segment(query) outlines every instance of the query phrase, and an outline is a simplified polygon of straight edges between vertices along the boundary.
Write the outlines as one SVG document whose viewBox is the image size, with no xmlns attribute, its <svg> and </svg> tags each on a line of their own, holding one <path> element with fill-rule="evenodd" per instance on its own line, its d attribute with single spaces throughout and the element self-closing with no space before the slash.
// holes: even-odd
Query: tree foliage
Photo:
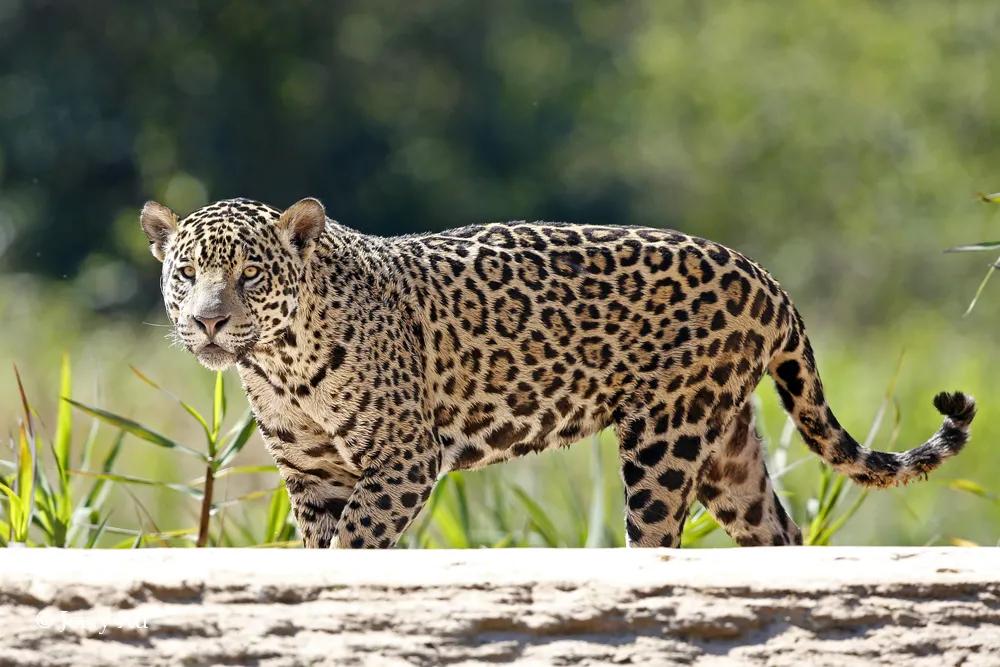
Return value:
<svg viewBox="0 0 1000 667">
<path fill-rule="evenodd" d="M 985 233 L 988 223 L 971 195 L 995 184 L 1000 152 L 1000 93 L 994 84 L 1000 9 L 996 3 L 778 3 L 546 2 L 464 3 L 447 0 L 420 2 L 255 3 L 235 2 L 123 3 L 97 0 L 87 3 L 7 2 L 0 12 L 0 267 L 90 283 L 140 284 L 142 289 L 121 288 L 98 307 L 149 306 L 156 302 L 156 282 L 133 218 L 145 198 L 157 198 L 184 212 L 215 198 L 245 195 L 283 206 L 306 194 L 321 197 L 338 220 L 377 234 L 416 232 L 493 219 L 537 218 L 675 227 L 741 247 L 768 265 L 793 292 L 824 300 L 823 313 L 844 319 L 881 320 L 916 299 L 950 307 L 957 295 L 949 279 L 974 280 L 981 267 L 938 255 L 936 250 Z"/>
</svg>

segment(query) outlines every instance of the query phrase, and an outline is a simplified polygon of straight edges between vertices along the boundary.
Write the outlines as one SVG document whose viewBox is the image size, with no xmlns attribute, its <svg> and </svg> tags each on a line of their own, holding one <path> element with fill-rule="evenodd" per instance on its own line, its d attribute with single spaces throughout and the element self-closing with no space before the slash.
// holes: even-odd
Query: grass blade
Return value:
<svg viewBox="0 0 1000 667">
<path fill-rule="evenodd" d="M 248 411 L 241 420 L 230 432 L 225 439 L 228 443 L 223 449 L 221 454 L 217 460 L 220 467 L 225 465 L 242 450 L 256 429 L 256 422 L 251 412 Z"/>
<path fill-rule="evenodd" d="M 254 548 L 294 548 L 302 546 L 301 540 L 286 540 L 284 541 L 280 541 L 251 545 Z"/>
<path fill-rule="evenodd" d="M 952 489 L 971 494 L 994 503 L 1000 505 L 1000 495 L 990 492 L 979 484 L 971 480 L 965 479 L 955 479 L 948 482 L 948 487 Z"/>
<path fill-rule="evenodd" d="M 424 548 L 429 548 L 430 533 L 442 496 L 450 485 L 450 475 L 444 475 L 435 486 L 425 507 L 420 514 L 420 519 L 418 524 L 404 534 L 411 547 Z"/>
<path fill-rule="evenodd" d="M 103 535 L 107 527 L 108 522 L 110 518 L 110 514 L 108 513 L 96 528 L 91 531 L 86 543 L 85 548 L 90 549 L 95 548 L 97 543 Z"/>
<path fill-rule="evenodd" d="M 10 528 L 9 538 L 12 543 L 26 543 L 27 539 L 27 533 L 24 518 L 27 514 L 26 509 L 17 493 L 5 484 L 0 483 L 0 490 L 7 496 L 9 504 Z"/>
<path fill-rule="evenodd" d="M 202 428 L 207 438 L 211 438 L 212 434 L 211 429 L 204 417 L 192 406 L 161 386 L 134 366 L 130 365 L 128 366 L 136 376 L 145 383 L 169 397 L 179 404 Z"/>
<path fill-rule="evenodd" d="M 829 545 L 833 537 L 858 510 L 866 499 L 868 494 L 868 489 L 862 491 L 848 509 L 830 524 L 821 534 L 815 544 L 825 546 Z"/>
<path fill-rule="evenodd" d="M 263 464 L 259 465 L 255 465 L 237 466 L 225 468 L 215 473 L 213 478 L 217 480 L 224 477 L 233 475 L 256 474 L 276 474 L 277 470 L 276 466 L 272 464 Z M 202 484 L 206 481 L 204 476 L 189 482 L 193 486 Z"/>
<path fill-rule="evenodd" d="M 497 541 L 489 545 L 489 548 L 493 549 L 508 548 L 514 546 L 515 537 L 511 534 L 506 534 Z"/>
<path fill-rule="evenodd" d="M 213 412 L 212 435 L 211 440 L 213 444 L 217 440 L 220 429 L 225 416 L 226 406 L 224 379 L 223 373 L 220 370 L 216 375 L 213 400 Z"/>
<path fill-rule="evenodd" d="M 34 435 L 31 417 L 31 410 L 18 368 L 15 364 L 13 367 L 19 394 L 21 400 L 27 432 L 32 439 Z"/>
<path fill-rule="evenodd" d="M 96 419 L 92 419 L 90 428 L 88 431 L 87 437 L 84 442 L 82 450 L 82 459 L 80 467 L 83 469 L 89 469 L 91 465 L 91 461 L 93 457 L 101 422 Z"/>
<path fill-rule="evenodd" d="M 584 546 L 590 548 L 600 547 L 605 523 L 606 491 L 604 481 L 605 474 L 600 443 L 600 434 L 594 434 L 590 445 L 591 451 L 591 473 L 593 481 L 592 486 L 594 490 L 590 504 L 590 509 L 586 531 Z"/>
<path fill-rule="evenodd" d="M 458 509 L 458 516 L 459 526 L 464 536 L 464 542 L 472 545 L 470 512 L 468 503 L 464 476 L 460 473 L 454 473 L 452 488 L 454 497 L 456 501 Z"/>
<path fill-rule="evenodd" d="M 56 461 L 59 468 L 65 498 L 68 502 L 68 471 L 70 464 L 70 451 L 72 428 L 72 413 L 71 406 L 60 399 L 58 406 L 57 422 L 54 440 L 54 448 Z M 72 390 L 70 361 L 68 354 L 64 354 L 61 361 L 59 399 L 70 397 Z"/>
<path fill-rule="evenodd" d="M 497 475 L 490 475 L 491 509 L 491 514 L 494 525 L 498 533 L 506 535 L 510 533 L 509 523 L 506 512 L 506 507 L 505 496 L 502 483 L 500 479 Z"/>
<path fill-rule="evenodd" d="M 269 496 L 282 487 L 272 487 L 270 488 L 260 489 L 254 490 L 232 498 L 228 498 L 219 502 L 215 503 L 211 506 L 211 513 L 215 514 L 218 509 L 238 505 L 246 501 L 259 499 Z"/>
<path fill-rule="evenodd" d="M 184 484 L 165 482 L 121 474 L 75 470 L 71 470 L 72 474 L 100 479 L 127 484 L 135 484 L 160 488 L 170 489 L 190 496 L 197 499 L 201 499 L 203 494 L 200 490 Z"/>
<path fill-rule="evenodd" d="M 102 464 L 101 471 L 109 474 L 121 450 L 125 435 L 125 431 L 119 430 L 115 440 L 112 445 Z M 103 496 L 102 492 L 106 486 L 107 480 L 103 479 L 97 479 L 86 496 L 83 506 L 90 508 L 100 504 L 99 501 Z"/>
<path fill-rule="evenodd" d="M 512 485 L 512 489 L 516 497 L 525 509 L 529 516 L 532 526 L 537 534 L 540 536 L 548 547 L 556 547 L 560 546 L 560 539 L 557 531 L 554 525 L 539 504 L 526 493 L 520 486 Z"/>
<path fill-rule="evenodd" d="M 284 538 L 291 508 L 288 496 L 283 481 L 275 490 L 269 503 L 266 523 L 262 543 L 275 543 L 280 541 Z"/>
<path fill-rule="evenodd" d="M 81 410 L 140 439 L 155 445 L 184 452 L 205 461 L 207 457 L 202 453 L 175 442 L 153 431 L 130 419 L 99 409 L 91 407 L 70 399 L 65 399 L 68 403 Z"/>
<path fill-rule="evenodd" d="M 949 539 L 949 543 L 953 546 L 960 547 L 977 547 L 981 545 L 973 541 L 962 538 L 953 537 Z"/>
<path fill-rule="evenodd" d="M 447 505 L 439 504 L 433 516 L 433 525 L 441 535 L 447 548 L 460 549 L 470 548 L 467 533 L 463 529 L 460 521 L 452 510 Z"/>
<path fill-rule="evenodd" d="M 34 494 L 35 470 L 36 464 L 35 453 L 29 434 L 23 423 L 19 430 L 19 445 L 16 484 L 16 490 L 24 508 L 27 508 L 29 517 L 30 517 Z"/>
<path fill-rule="evenodd" d="M 699 542 L 719 528 L 718 524 L 710 514 L 702 507 L 696 511 L 688 522 L 686 522 L 681 538 L 681 543 L 682 547 L 695 547 Z"/>
<path fill-rule="evenodd" d="M 236 529 L 239 533 L 242 539 L 241 545 L 252 545 L 258 543 L 258 539 L 253 530 L 258 522 L 249 523 L 244 511 L 244 515 L 239 521 L 234 517 L 230 522 L 230 526 Z M 238 546 L 238 543 L 226 534 L 226 542 L 227 546 Z"/>
<path fill-rule="evenodd" d="M 943 252 L 949 253 L 972 252 L 1000 249 L 1000 241 L 995 242 L 984 242 L 960 245 L 948 248 Z"/>
<path fill-rule="evenodd" d="M 455 503 L 456 494 L 454 488 L 458 477 L 457 473 L 448 473 L 437 485 L 431 497 L 425 510 L 427 517 L 427 523 L 414 535 L 418 540 L 418 544 L 423 548 L 431 548 L 436 542 L 431 536 L 431 527 L 440 535 L 444 547 L 458 549 L 471 547 L 467 534 L 451 505 Z"/>
<path fill-rule="evenodd" d="M 985 288 L 989 280 L 998 267 L 995 263 L 989 267 L 983 279 L 979 285 L 973 298 L 963 315 L 963 317 L 967 317 L 973 310 Z"/>
</svg>

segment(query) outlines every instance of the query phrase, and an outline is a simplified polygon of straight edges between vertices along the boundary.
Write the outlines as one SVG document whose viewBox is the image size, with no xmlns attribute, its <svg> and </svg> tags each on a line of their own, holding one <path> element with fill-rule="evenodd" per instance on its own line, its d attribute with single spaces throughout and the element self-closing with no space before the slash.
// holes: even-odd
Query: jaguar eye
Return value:
<svg viewBox="0 0 1000 667">
<path fill-rule="evenodd" d="M 194 279 L 196 274 L 196 270 L 194 266 L 190 265 L 186 265 L 180 269 L 180 272 L 183 277 L 187 279 Z"/>
<path fill-rule="evenodd" d="M 243 279 L 248 281 L 256 279 L 260 275 L 261 271 L 259 267 L 254 265 L 251 265 L 244 268 L 242 275 Z"/>
</svg>

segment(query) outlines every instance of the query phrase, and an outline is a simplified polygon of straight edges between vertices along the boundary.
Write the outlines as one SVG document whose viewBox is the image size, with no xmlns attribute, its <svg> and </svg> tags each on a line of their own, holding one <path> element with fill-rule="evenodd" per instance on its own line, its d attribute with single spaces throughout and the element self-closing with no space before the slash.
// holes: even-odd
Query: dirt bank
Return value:
<svg viewBox="0 0 1000 667">
<path fill-rule="evenodd" d="M 770 548 L 683 551 L 559 550 L 397 551 L 374 553 L 271 550 L 0 551 L 0 664 L 28 665 L 239 664 L 441 664 L 521 661 L 534 664 L 817 664 L 1000 665 L 1000 549 L 938 549 Z"/>
</svg>

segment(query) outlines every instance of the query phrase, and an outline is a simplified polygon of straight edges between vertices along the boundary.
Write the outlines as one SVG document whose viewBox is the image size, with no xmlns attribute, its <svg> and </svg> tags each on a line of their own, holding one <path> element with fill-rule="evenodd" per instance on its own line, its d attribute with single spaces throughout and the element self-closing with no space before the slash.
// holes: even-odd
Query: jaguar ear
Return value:
<svg viewBox="0 0 1000 667">
<path fill-rule="evenodd" d="M 324 206 L 319 200 L 310 197 L 302 199 L 297 202 L 284 211 L 279 218 L 278 225 L 294 248 L 305 258 L 313 246 L 314 241 L 319 238 L 325 228 L 326 216 Z"/>
<path fill-rule="evenodd" d="M 177 216 L 171 209 L 155 201 L 147 201 L 144 206 L 140 215 L 140 223 L 150 243 L 151 252 L 160 262 L 164 261 L 167 244 L 177 229 Z"/>
</svg>

